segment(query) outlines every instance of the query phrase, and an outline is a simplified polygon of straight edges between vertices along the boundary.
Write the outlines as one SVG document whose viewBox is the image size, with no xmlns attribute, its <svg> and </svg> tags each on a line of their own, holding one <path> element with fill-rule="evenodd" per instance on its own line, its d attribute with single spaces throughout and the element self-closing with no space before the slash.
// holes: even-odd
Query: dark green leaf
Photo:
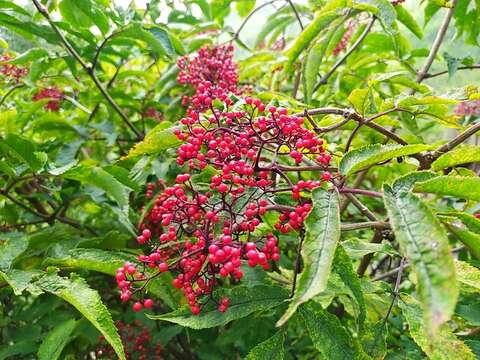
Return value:
<svg viewBox="0 0 480 360">
<path fill-rule="evenodd" d="M 243 360 L 284 360 L 284 342 L 285 334 L 283 330 L 280 330 L 274 335 L 265 341 L 255 346 L 248 354 Z"/>
<path fill-rule="evenodd" d="M 410 192 L 403 192 L 395 193 L 388 185 L 384 185 L 384 200 L 391 223 L 402 253 L 411 263 L 418 282 L 417 288 L 424 312 L 424 316 L 429 332 L 434 333 L 442 323 L 450 319 L 455 307 L 458 294 L 454 265 L 450 250 L 446 233 L 442 226 L 431 211 L 420 199 Z"/>
<path fill-rule="evenodd" d="M 57 360 L 60 356 L 64 348 L 69 341 L 71 335 L 77 324 L 74 318 L 69 320 L 62 322 L 54 327 L 45 337 L 42 342 L 39 348 L 37 356 L 39 360 Z"/>
<path fill-rule="evenodd" d="M 330 273 L 335 252 L 340 236 L 340 222 L 339 199 L 338 191 L 336 189 L 328 190 L 317 188 L 312 193 L 313 208 L 305 221 L 305 239 L 301 251 L 304 264 L 304 268 L 298 278 L 295 293 L 287 310 L 280 320 L 278 321 L 277 326 L 284 324 L 295 312 L 299 305 L 306 302 L 325 290 Z"/>
<path fill-rule="evenodd" d="M 421 192 L 452 196 L 468 200 L 480 201 L 480 177 L 443 176 L 439 176 L 426 181 L 417 183 L 414 188 L 414 192 Z"/>
<path fill-rule="evenodd" d="M 105 338 L 115 351 L 118 357 L 122 360 L 126 360 L 121 340 L 118 334 L 110 314 L 105 306 L 102 302 L 100 297 L 97 291 L 90 288 L 85 281 L 77 276 L 72 276 L 70 279 L 61 277 L 55 274 L 48 274 L 37 281 L 37 285 L 45 291 L 53 294 L 61 298 L 72 305 L 102 333 Z"/>
</svg>

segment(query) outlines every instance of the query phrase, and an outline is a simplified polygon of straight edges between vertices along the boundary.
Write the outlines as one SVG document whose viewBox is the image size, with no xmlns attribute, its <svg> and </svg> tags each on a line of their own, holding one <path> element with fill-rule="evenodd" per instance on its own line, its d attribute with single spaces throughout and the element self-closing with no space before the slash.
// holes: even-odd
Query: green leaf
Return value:
<svg viewBox="0 0 480 360">
<path fill-rule="evenodd" d="M 37 171 L 43 166 L 43 162 L 39 158 L 37 154 L 35 144 L 27 139 L 14 134 L 10 133 L 5 138 L 0 140 L 0 147 L 7 151 L 20 161 L 26 163 L 33 171 Z"/>
<path fill-rule="evenodd" d="M 38 295 L 42 293 L 41 289 L 31 283 L 33 279 L 43 274 L 43 272 L 39 270 L 24 270 L 12 269 L 5 272 L 0 272 L 0 273 L 13 290 L 14 294 L 18 296 L 22 294 L 24 290 L 28 290 L 28 292 L 34 295 Z"/>
<path fill-rule="evenodd" d="M 480 161 L 480 147 L 473 145 L 464 145 L 454 149 L 442 155 L 436 160 L 431 165 L 432 169 L 437 171 L 440 170 L 462 164 L 465 164 Z"/>
<path fill-rule="evenodd" d="M 42 342 L 40 346 L 37 354 L 39 360 L 57 360 L 60 356 L 64 348 L 69 341 L 71 335 L 77 324 L 76 319 L 69 319 L 55 326 L 45 337 Z"/>
<path fill-rule="evenodd" d="M 407 145 L 404 146 L 395 144 L 391 145 L 385 145 L 375 144 L 373 145 L 369 145 L 350 151 L 344 155 L 340 162 L 339 167 L 340 172 L 345 175 L 349 175 L 360 170 L 375 164 L 400 157 L 416 154 L 431 148 L 431 146 L 421 144 Z"/>
<path fill-rule="evenodd" d="M 409 192 L 402 192 L 395 193 L 388 185 L 384 185 L 384 201 L 391 224 L 400 246 L 401 251 L 411 264 L 418 281 L 417 288 L 424 312 L 424 318 L 430 333 L 434 333 L 442 323 L 450 319 L 456 304 L 458 293 L 454 265 L 445 231 L 430 209 L 416 196 Z"/>
<path fill-rule="evenodd" d="M 451 77 L 455 74 L 462 59 L 458 58 L 452 56 L 446 52 L 444 52 L 443 55 L 444 58 L 447 63 L 447 68 L 449 76 L 450 77 Z"/>
<path fill-rule="evenodd" d="M 106 340 L 112 347 L 121 360 L 126 360 L 121 341 L 110 314 L 105 306 L 102 302 L 100 296 L 96 290 L 91 289 L 83 279 L 77 276 L 72 276 L 70 279 L 61 277 L 55 274 L 48 274 L 37 281 L 37 285 L 43 290 L 53 294 L 61 298 L 72 305 L 102 333 Z"/>
<path fill-rule="evenodd" d="M 252 11 L 255 6 L 256 2 L 256 0 L 241 0 L 236 2 L 236 8 L 238 13 L 241 17 L 245 17 Z"/>
<path fill-rule="evenodd" d="M 410 11 L 406 10 L 403 6 L 395 6 L 395 10 L 397 15 L 397 20 L 400 22 L 416 36 L 420 39 L 423 38 L 423 33 L 422 29 L 410 12 Z"/>
<path fill-rule="evenodd" d="M 248 354 L 243 360 L 283 360 L 285 356 L 284 346 L 285 334 L 284 330 L 280 330 L 274 335 L 268 339 L 261 343 L 255 346 Z"/>
<path fill-rule="evenodd" d="M 458 279 L 460 283 L 464 284 L 476 289 L 476 290 L 480 290 L 480 269 L 477 268 L 465 262 L 456 260 L 455 262 L 455 266 Z"/>
<path fill-rule="evenodd" d="M 7 63 L 21 65 L 27 64 L 29 61 L 38 60 L 48 56 L 48 51 L 42 48 L 32 48 L 11 60 Z"/>
<path fill-rule="evenodd" d="M 281 16 L 269 17 L 258 34 L 255 41 L 254 46 L 255 48 L 259 46 L 272 31 L 278 27 L 282 26 L 282 25 L 291 21 L 292 17 L 289 15 L 283 15 L 285 16 Z"/>
<path fill-rule="evenodd" d="M 451 224 L 446 224 L 449 231 L 465 245 L 470 253 L 476 258 L 480 260 L 480 235 L 470 231 L 461 228 Z"/>
<path fill-rule="evenodd" d="M 299 305 L 306 302 L 325 290 L 330 273 L 335 252 L 340 236 L 340 224 L 339 195 L 337 189 L 327 190 L 318 188 L 312 191 L 312 209 L 305 221 L 305 238 L 301 252 L 304 264 L 304 268 L 298 278 L 295 293 L 287 310 L 280 320 L 277 322 L 277 326 L 284 324 L 295 312 Z"/>
<path fill-rule="evenodd" d="M 324 40 L 314 45 L 310 50 L 307 55 L 305 59 L 305 69 L 303 73 L 305 84 L 305 100 L 307 104 L 309 103 L 313 93 L 316 84 L 319 71 L 322 61 L 325 55 L 325 51 L 334 32 L 335 28 L 334 28 L 326 35 Z"/>
<path fill-rule="evenodd" d="M 64 267 L 71 267 L 86 270 L 96 271 L 110 275 L 115 275 L 117 269 L 125 264 L 125 262 L 134 262 L 136 258 L 134 255 L 119 251 L 95 249 L 96 248 L 77 248 L 69 251 L 64 257 L 58 258 L 48 258 L 44 260 L 46 265 L 58 265 Z"/>
<path fill-rule="evenodd" d="M 18 13 L 29 17 L 31 16 L 29 12 L 25 10 L 22 6 L 17 5 L 13 2 L 11 1 L 7 1 L 3 0 L 1 1 L 0 2 L 0 9 L 6 9 L 14 11 Z"/>
<path fill-rule="evenodd" d="M 352 337 L 342 325 L 337 317 L 325 310 L 318 304 L 318 303 L 312 302 L 303 305 L 299 308 L 299 312 L 304 322 L 314 346 L 323 356 L 323 358 L 330 360 L 361 359 L 368 359 L 368 357 L 362 350 L 357 340 Z"/>
<path fill-rule="evenodd" d="M 161 27 L 154 27 L 147 30 L 155 37 L 155 38 L 158 42 L 163 48 L 165 53 L 169 55 L 169 56 L 173 56 L 175 52 L 170 37 L 169 32 L 165 29 Z"/>
<path fill-rule="evenodd" d="M 354 7 L 358 9 L 362 9 L 367 10 L 372 12 L 381 20 L 385 27 L 387 31 L 392 30 L 392 26 L 396 18 L 396 13 L 395 9 L 391 3 L 387 0 L 354 0 Z"/>
<path fill-rule="evenodd" d="M 92 20 L 89 15 L 84 12 L 82 6 L 78 6 L 83 2 L 87 2 L 91 6 L 90 1 L 86 0 L 62 0 L 59 5 L 59 9 L 62 16 L 65 21 L 69 23 L 75 28 L 89 28 L 93 24 Z"/>
<path fill-rule="evenodd" d="M 420 182 L 425 181 L 437 176 L 435 173 L 427 171 L 416 171 L 407 174 L 395 180 L 392 185 L 392 188 L 395 193 L 402 191 L 411 191 L 413 188 L 416 182 Z"/>
<path fill-rule="evenodd" d="M 334 20 L 339 17 L 336 11 L 320 12 L 319 10 L 313 20 L 303 31 L 296 39 L 292 46 L 288 50 L 286 54 L 288 58 L 288 62 L 286 67 L 286 71 L 289 71 L 292 65 L 297 59 L 300 55 L 304 49 L 306 49 L 309 45 L 320 32 L 324 29 Z"/>
<path fill-rule="evenodd" d="M 476 357 L 467 346 L 455 336 L 450 328 L 447 324 L 443 324 L 438 330 L 435 336 L 431 336 L 428 329 L 421 320 L 422 311 L 419 303 L 412 297 L 408 295 L 402 295 L 401 299 L 398 303 L 408 324 L 410 334 L 414 340 L 422 349 L 427 355 L 431 359 L 445 360 L 456 359 L 474 360 Z"/>
<path fill-rule="evenodd" d="M 175 135 L 174 132 L 176 128 L 165 128 L 165 125 L 159 124 L 146 135 L 145 139 L 141 142 L 136 144 L 128 153 L 127 158 L 130 158 L 145 155 L 153 155 L 161 153 L 168 149 L 177 147 L 181 143 Z"/>
<path fill-rule="evenodd" d="M 202 309 L 199 315 L 193 315 L 189 308 L 182 308 L 172 312 L 160 315 L 147 315 L 150 319 L 167 321 L 178 324 L 182 326 L 194 329 L 202 329 L 225 325 L 231 321 L 245 317 L 255 312 L 270 309 L 283 303 L 288 295 L 286 290 L 280 287 L 266 286 L 247 287 L 245 286 L 236 286 L 226 292 L 226 296 L 230 298 L 230 304 L 228 310 L 224 313 L 219 312 L 217 306 L 210 304 L 205 308 Z"/>
<path fill-rule="evenodd" d="M 0 235 L 0 270 L 4 271 L 9 269 L 16 258 L 22 254 L 28 247 L 28 239 L 24 236 L 14 236 L 5 238 Z"/>
<path fill-rule="evenodd" d="M 414 188 L 415 192 L 433 193 L 439 195 L 443 195 L 452 196 L 468 200 L 480 201 L 480 178 L 467 176 L 468 177 L 456 176 L 439 176 L 426 181 L 417 183 Z"/>
<path fill-rule="evenodd" d="M 346 252 L 343 247 L 342 244 L 337 247 L 333 264 L 333 269 L 340 277 L 344 283 L 350 290 L 355 298 L 357 304 L 359 309 L 359 314 L 357 320 L 360 329 L 362 328 L 366 317 L 366 306 L 365 301 L 362 290 L 360 281 L 357 274 L 354 270 L 351 260 Z"/>
<path fill-rule="evenodd" d="M 80 165 L 62 174 L 63 177 L 79 181 L 84 184 L 89 184 L 97 187 L 103 190 L 112 198 L 117 202 L 120 207 L 124 207 L 127 206 L 129 201 L 127 188 L 113 176 L 101 168 L 84 165 Z"/>
<path fill-rule="evenodd" d="M 355 258 L 361 258 L 367 254 L 376 253 L 380 253 L 390 255 L 398 255 L 398 253 L 390 244 L 386 243 L 379 243 L 381 244 L 371 243 L 366 241 L 362 241 L 358 239 L 350 239 L 342 242 L 342 246 L 345 250 L 348 256 Z"/>
</svg>

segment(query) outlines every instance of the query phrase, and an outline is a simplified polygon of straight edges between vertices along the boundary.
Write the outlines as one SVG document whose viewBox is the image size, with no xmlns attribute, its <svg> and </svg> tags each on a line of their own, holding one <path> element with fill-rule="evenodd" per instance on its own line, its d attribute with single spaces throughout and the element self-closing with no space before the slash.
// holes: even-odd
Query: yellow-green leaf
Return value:
<svg viewBox="0 0 480 360">
<path fill-rule="evenodd" d="M 480 161 L 480 146 L 470 145 L 465 145 L 454 149 L 442 155 L 436 160 L 432 164 L 431 166 L 433 170 L 440 170 L 458 165 L 463 164 Z"/>
<path fill-rule="evenodd" d="M 420 192 L 431 193 L 439 195 L 443 195 L 452 196 L 468 200 L 480 201 L 480 178 L 478 177 L 445 176 L 439 176 L 426 181 L 417 183 L 414 188 L 414 192 Z"/>
</svg>

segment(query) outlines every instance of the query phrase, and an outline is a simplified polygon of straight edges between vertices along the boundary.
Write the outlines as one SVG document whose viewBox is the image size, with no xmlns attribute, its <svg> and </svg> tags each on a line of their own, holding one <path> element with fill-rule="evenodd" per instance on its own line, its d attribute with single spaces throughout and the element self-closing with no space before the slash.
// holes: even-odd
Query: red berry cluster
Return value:
<svg viewBox="0 0 480 360">
<path fill-rule="evenodd" d="M 213 99 L 218 99 L 222 101 L 231 103 L 228 97 L 229 93 L 239 94 L 237 65 L 233 60 L 233 46 L 229 45 L 225 45 L 214 47 L 207 46 L 202 47 L 199 51 L 197 55 L 192 58 L 185 56 L 180 58 L 177 63 L 180 70 L 177 79 L 180 84 L 188 84 L 194 89 L 195 94 L 190 97 L 185 96 L 182 101 L 183 106 L 190 104 L 191 108 L 197 110 L 204 110 L 210 108 Z"/>
<path fill-rule="evenodd" d="M 454 112 L 457 116 L 480 116 L 480 100 L 474 100 L 470 101 L 463 101 L 458 104 L 455 109 Z"/>
<path fill-rule="evenodd" d="M 32 100 L 35 102 L 46 98 L 50 100 L 45 104 L 44 108 L 51 111 L 55 112 L 59 111 L 61 101 L 64 95 L 62 91 L 56 87 L 51 87 L 47 88 L 43 88 L 32 97 Z"/>
<path fill-rule="evenodd" d="M 198 314 L 206 303 L 210 301 L 217 303 L 219 311 L 226 311 L 229 305 L 228 297 L 217 301 L 212 294 L 215 287 L 226 282 L 236 283 L 243 277 L 242 260 L 252 267 L 258 266 L 269 270 L 272 261 L 279 261 L 280 255 L 277 236 L 260 228 L 266 211 L 274 210 L 282 212 L 275 227 L 281 233 L 299 230 L 312 205 L 302 194 L 311 190 L 331 179 L 332 175 L 326 171 L 331 158 L 324 148 L 322 140 L 304 126 L 303 117 L 288 114 L 288 109 L 267 106 L 258 99 L 247 97 L 235 104 L 229 100 L 224 102 L 221 110 L 212 106 L 210 110 L 198 111 L 190 108 L 187 116 L 180 121 L 184 128 L 174 133 L 184 143 L 177 149 L 177 162 L 180 166 L 187 165 L 191 173 L 200 172 L 210 165 L 208 189 L 195 184 L 190 174 L 179 174 L 174 185 L 167 187 L 156 196 L 153 206 L 141 226 L 142 233 L 137 239 L 139 244 L 148 245 L 151 250 L 150 254 L 137 257 L 141 266 L 127 264 L 116 272 L 122 300 L 127 301 L 135 293 L 143 290 L 151 279 L 169 270 L 174 275 L 173 286 L 182 290 L 193 314 Z M 302 171 L 319 171 L 322 175 L 316 180 L 297 180 L 290 174 Z M 290 194 L 296 206 L 278 205 L 276 196 L 280 193 Z M 152 197 L 156 186 L 149 183 L 146 197 Z M 138 311 L 145 305 L 145 301 L 134 303 L 134 309 Z"/>
<path fill-rule="evenodd" d="M 136 320 L 135 322 L 127 324 L 121 321 L 117 321 L 116 324 L 119 334 L 121 338 L 126 357 L 127 359 L 144 360 L 154 359 L 159 360 L 161 359 L 161 348 L 160 344 L 152 344 L 152 339 L 150 331 L 147 327 L 142 325 L 140 321 Z M 97 359 L 111 359 L 115 358 L 115 353 L 112 347 L 108 344 L 103 336 L 100 336 L 99 340 L 99 344 L 95 352 Z"/>
<path fill-rule="evenodd" d="M 346 48 L 346 46 L 351 38 L 353 34 L 355 26 L 354 27 L 354 22 L 350 21 L 347 25 L 347 29 L 338 43 L 331 53 L 335 56 L 336 56 Z"/>
<path fill-rule="evenodd" d="M 391 4 L 394 6 L 396 6 L 405 2 L 405 0 L 391 0 Z"/>
<path fill-rule="evenodd" d="M 27 75 L 29 71 L 29 69 L 25 67 L 20 67 L 16 65 L 5 63 L 7 64 L 2 64 L 0 67 L 0 73 L 6 77 L 12 79 L 17 83 L 20 81 L 20 78 Z M 3 54 L 5 55 L 0 56 L 0 62 L 5 62 L 10 60 L 13 58 L 9 55 L 7 54 Z"/>
</svg>

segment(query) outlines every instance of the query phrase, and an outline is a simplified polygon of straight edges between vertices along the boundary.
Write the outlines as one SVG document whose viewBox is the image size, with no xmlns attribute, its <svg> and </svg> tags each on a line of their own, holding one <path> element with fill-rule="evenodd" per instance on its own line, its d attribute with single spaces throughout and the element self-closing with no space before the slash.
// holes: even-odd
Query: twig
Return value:
<svg viewBox="0 0 480 360">
<path fill-rule="evenodd" d="M 233 36 L 232 40 L 237 40 L 239 37 L 240 32 L 241 32 L 246 24 L 249 20 L 256 12 L 265 7 L 274 3 L 279 0 L 272 0 L 260 5 L 249 13 Z"/>
<path fill-rule="evenodd" d="M 424 79 L 428 79 L 443 75 L 449 73 L 448 69 L 444 71 L 441 71 L 436 73 L 430 74 L 425 74 Z M 462 66 L 457 68 L 456 70 L 467 70 L 480 69 L 480 65 L 473 65 L 471 66 Z"/>
<path fill-rule="evenodd" d="M 457 0 L 452 0 L 451 4 L 451 8 L 448 10 L 438 31 L 435 39 L 433 43 L 428 57 L 425 63 L 422 68 L 418 71 L 416 79 L 416 83 L 421 83 L 425 78 L 434 60 L 443 41 L 456 6 Z M 411 89 L 409 94 L 414 94 L 416 90 Z"/>
<path fill-rule="evenodd" d="M 351 223 L 343 223 L 341 226 L 341 231 L 351 231 L 369 228 L 382 229 L 389 229 L 390 227 L 389 223 L 381 221 L 367 221 L 369 222 Z"/>
<path fill-rule="evenodd" d="M 364 215 L 370 220 L 376 222 L 378 221 L 377 217 L 357 198 L 351 193 L 346 193 L 345 195 L 360 212 Z"/>
<path fill-rule="evenodd" d="M 40 4 L 38 0 L 32 0 L 39 13 L 44 16 L 44 17 L 58 36 L 59 36 L 60 40 L 67 50 L 76 60 L 88 74 L 104 97 L 107 101 L 114 109 L 128 127 L 134 132 L 138 139 L 143 139 L 143 134 L 137 130 L 109 93 L 98 79 L 91 64 L 86 63 L 83 59 L 58 28 L 51 18 L 46 8 Z"/>
<path fill-rule="evenodd" d="M 374 191 L 361 189 L 356 189 L 344 187 L 344 188 L 339 189 L 340 194 L 341 193 L 348 194 L 356 194 L 368 196 L 373 197 L 378 197 L 382 198 L 383 197 L 383 193 Z"/>
<path fill-rule="evenodd" d="M 394 289 L 393 292 L 393 297 L 384 320 L 384 327 L 387 322 L 392 310 L 396 300 L 398 298 L 399 294 L 399 290 L 403 273 L 404 269 L 405 261 L 406 261 L 405 257 L 402 257 L 400 262 L 399 271 L 398 271 Z"/>
<path fill-rule="evenodd" d="M 314 89 L 314 92 L 318 90 L 322 85 L 326 84 L 328 80 L 334 73 L 347 59 L 360 45 L 368 34 L 373 26 L 376 20 L 376 16 L 373 16 L 367 25 L 364 31 L 351 47 L 332 67 L 327 73 L 322 76 L 322 77 L 316 85 Z"/>
<path fill-rule="evenodd" d="M 0 106 L 4 105 L 3 104 L 6 100 L 15 90 L 26 86 L 23 84 L 17 84 L 8 90 L 5 94 L 0 100 Z"/>
<path fill-rule="evenodd" d="M 431 163 L 443 154 L 451 150 L 462 143 L 471 136 L 475 134 L 476 132 L 480 131 L 480 121 L 478 123 L 470 127 L 466 130 L 458 135 L 450 141 L 436 149 L 431 155 Z"/>
</svg>

